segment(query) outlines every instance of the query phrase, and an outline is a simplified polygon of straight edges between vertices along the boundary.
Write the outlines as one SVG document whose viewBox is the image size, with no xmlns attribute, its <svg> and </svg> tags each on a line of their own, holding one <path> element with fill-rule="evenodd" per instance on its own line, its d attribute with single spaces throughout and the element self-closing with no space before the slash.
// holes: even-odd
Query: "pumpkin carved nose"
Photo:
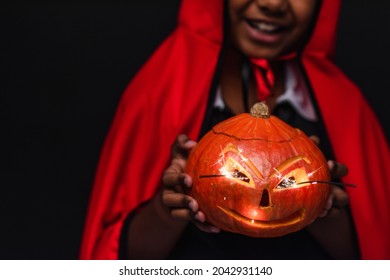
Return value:
<svg viewBox="0 0 390 280">
<path fill-rule="evenodd" d="M 262 195 L 260 203 L 260 207 L 268 207 L 269 205 L 269 193 L 267 189 L 264 189 Z"/>
</svg>

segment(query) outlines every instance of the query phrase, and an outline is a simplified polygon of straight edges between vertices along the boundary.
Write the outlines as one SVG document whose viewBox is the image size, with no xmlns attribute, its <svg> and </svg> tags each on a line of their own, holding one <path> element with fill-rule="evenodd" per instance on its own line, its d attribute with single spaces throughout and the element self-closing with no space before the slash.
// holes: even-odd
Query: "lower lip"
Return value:
<svg viewBox="0 0 390 280">
<path fill-rule="evenodd" d="M 243 22 L 247 33 L 251 39 L 259 43 L 266 44 L 275 44 L 280 42 L 285 35 L 285 31 L 279 33 L 273 34 L 271 34 L 263 32 L 252 26 L 247 22 Z"/>
</svg>

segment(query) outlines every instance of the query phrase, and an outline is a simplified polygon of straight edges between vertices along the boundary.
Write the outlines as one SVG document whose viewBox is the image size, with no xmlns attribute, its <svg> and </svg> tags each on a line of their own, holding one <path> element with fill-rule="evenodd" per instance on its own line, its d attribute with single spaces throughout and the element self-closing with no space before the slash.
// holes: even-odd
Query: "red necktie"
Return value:
<svg viewBox="0 0 390 280">
<path fill-rule="evenodd" d="M 275 81 L 275 77 L 270 65 L 269 61 L 265 59 L 255 58 L 250 58 L 253 73 L 257 86 L 257 96 L 260 102 L 261 101 L 267 100 L 268 97 L 273 94 L 274 87 Z M 291 59 L 297 57 L 295 52 L 283 56 L 277 59 L 283 61 Z"/>
<path fill-rule="evenodd" d="M 263 59 L 251 58 L 250 60 L 254 77 L 256 82 L 257 88 L 257 96 L 259 100 L 259 101 L 263 101 L 267 99 L 272 94 L 275 81 L 275 78 L 272 70 L 268 61 L 268 60 Z"/>
</svg>

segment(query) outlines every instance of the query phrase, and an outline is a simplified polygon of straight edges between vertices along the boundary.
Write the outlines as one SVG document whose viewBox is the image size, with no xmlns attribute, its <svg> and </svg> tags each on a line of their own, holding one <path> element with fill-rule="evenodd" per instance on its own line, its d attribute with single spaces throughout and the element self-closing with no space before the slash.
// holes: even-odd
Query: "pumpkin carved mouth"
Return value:
<svg viewBox="0 0 390 280">
<path fill-rule="evenodd" d="M 252 226 L 250 227 L 254 227 L 258 226 L 262 228 L 273 228 L 276 226 L 287 226 L 292 225 L 298 223 L 303 219 L 304 215 L 304 209 L 300 210 L 299 210 L 288 216 L 284 218 L 270 221 L 265 221 L 250 219 L 246 217 L 231 209 L 227 209 L 220 206 L 217 206 L 217 208 L 224 212 L 227 215 L 246 224 Z"/>
</svg>

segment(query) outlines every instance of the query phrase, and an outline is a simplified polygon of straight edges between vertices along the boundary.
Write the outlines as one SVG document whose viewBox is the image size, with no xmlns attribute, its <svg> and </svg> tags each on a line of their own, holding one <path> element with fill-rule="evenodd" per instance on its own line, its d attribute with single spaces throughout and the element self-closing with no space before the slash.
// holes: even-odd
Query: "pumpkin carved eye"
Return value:
<svg viewBox="0 0 390 280">
<path fill-rule="evenodd" d="M 276 189 L 284 189 L 292 187 L 296 185 L 296 181 L 295 177 L 291 176 L 292 177 L 285 178 L 277 185 Z"/>
<path fill-rule="evenodd" d="M 247 171 L 241 164 L 231 157 L 228 157 L 225 162 L 223 166 L 220 170 L 221 175 L 225 176 L 227 178 L 235 181 L 238 183 L 242 184 L 242 185 L 254 188 L 254 182 L 251 176 Z"/>
<path fill-rule="evenodd" d="M 244 182 L 249 183 L 250 181 L 250 179 L 243 173 L 236 169 L 232 172 L 232 177 L 240 180 Z"/>
<path fill-rule="evenodd" d="M 281 190 L 306 186 L 308 184 L 299 184 L 308 180 L 308 176 L 305 171 L 304 168 L 300 168 L 293 170 L 290 172 L 285 176 L 284 175 L 275 188 L 277 190 Z"/>
</svg>

